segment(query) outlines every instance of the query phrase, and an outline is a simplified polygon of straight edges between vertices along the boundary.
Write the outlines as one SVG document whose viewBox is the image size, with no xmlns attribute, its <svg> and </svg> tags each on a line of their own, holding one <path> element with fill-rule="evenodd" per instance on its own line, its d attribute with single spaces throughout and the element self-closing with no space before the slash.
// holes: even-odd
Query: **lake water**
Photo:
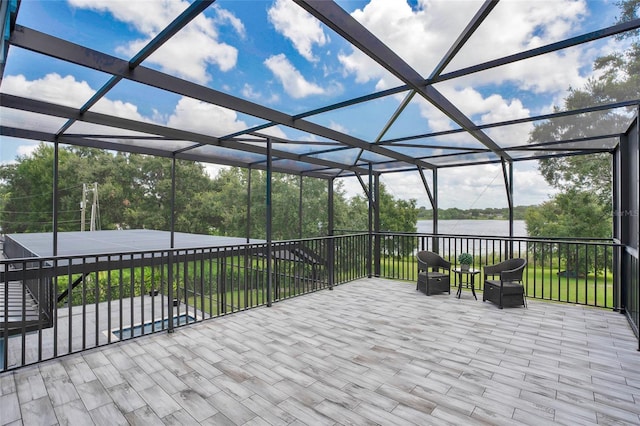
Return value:
<svg viewBox="0 0 640 426">
<path fill-rule="evenodd" d="M 483 236 L 509 236 L 509 221 L 505 220 L 438 220 L 438 230 L 440 234 L 472 235 Z M 527 237 L 526 225 L 525 221 L 517 219 L 514 223 L 514 237 Z M 432 233 L 432 220 L 419 220 L 417 223 L 417 233 Z"/>
</svg>

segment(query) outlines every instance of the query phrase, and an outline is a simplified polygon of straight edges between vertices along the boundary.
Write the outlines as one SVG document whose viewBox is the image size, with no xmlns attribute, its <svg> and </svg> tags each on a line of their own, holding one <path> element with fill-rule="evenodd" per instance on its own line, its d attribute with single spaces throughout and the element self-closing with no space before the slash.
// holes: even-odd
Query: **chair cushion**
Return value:
<svg viewBox="0 0 640 426">
<path fill-rule="evenodd" d="M 524 289 L 523 285 L 517 282 L 512 282 L 506 281 L 502 283 L 503 290 L 502 288 L 502 295 L 513 295 L 524 294 Z M 500 280 L 487 280 L 486 283 L 499 289 L 501 285 Z"/>
<path fill-rule="evenodd" d="M 448 277 L 448 275 L 440 272 L 427 272 L 426 274 L 429 279 L 440 278 Z"/>
</svg>

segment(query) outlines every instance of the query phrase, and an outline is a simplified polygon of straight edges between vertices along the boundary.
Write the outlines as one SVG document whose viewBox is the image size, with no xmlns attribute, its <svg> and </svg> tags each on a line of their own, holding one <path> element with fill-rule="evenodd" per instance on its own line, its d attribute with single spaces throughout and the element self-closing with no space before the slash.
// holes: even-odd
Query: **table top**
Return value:
<svg viewBox="0 0 640 426">
<path fill-rule="evenodd" d="M 455 268 L 452 270 L 456 273 L 465 274 L 476 274 L 480 272 L 480 269 L 469 268 L 468 270 L 464 270 L 460 268 Z"/>
</svg>

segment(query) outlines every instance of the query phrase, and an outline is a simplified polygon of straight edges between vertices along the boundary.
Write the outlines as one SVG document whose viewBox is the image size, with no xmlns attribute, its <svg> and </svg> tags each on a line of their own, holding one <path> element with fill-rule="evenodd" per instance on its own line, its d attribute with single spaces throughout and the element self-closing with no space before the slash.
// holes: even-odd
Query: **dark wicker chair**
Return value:
<svg viewBox="0 0 640 426">
<path fill-rule="evenodd" d="M 488 300 L 496 304 L 501 309 L 505 306 L 513 306 L 522 305 L 526 307 L 524 288 L 522 281 L 523 272 L 526 265 L 526 260 L 521 258 L 513 258 L 497 264 L 484 267 L 484 282 L 483 301 Z M 489 277 L 494 278 L 498 275 L 499 279 L 488 279 Z"/>
<path fill-rule="evenodd" d="M 449 273 L 451 264 L 436 253 L 429 251 L 421 251 L 417 253 L 418 267 L 418 271 L 417 290 L 421 291 L 427 295 L 439 292 L 448 292 L 450 295 L 450 277 Z"/>
</svg>

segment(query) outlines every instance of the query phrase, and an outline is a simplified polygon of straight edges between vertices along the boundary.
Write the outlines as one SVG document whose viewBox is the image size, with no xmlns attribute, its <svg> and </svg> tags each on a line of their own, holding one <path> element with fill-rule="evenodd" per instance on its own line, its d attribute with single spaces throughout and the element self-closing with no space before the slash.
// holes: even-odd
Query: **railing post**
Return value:
<svg viewBox="0 0 640 426">
<path fill-rule="evenodd" d="M 374 239 L 374 275 L 379 278 L 381 274 L 381 250 L 382 248 L 380 230 L 380 183 L 379 174 L 376 173 L 374 183 L 374 201 L 375 205 L 374 224 L 374 230 L 375 234 Z"/>
<path fill-rule="evenodd" d="M 373 201 L 373 189 L 372 191 L 373 183 L 372 165 L 373 164 L 369 163 L 368 188 L 368 232 L 367 263 L 367 275 L 370 279 L 373 275 L 372 271 L 373 251 L 373 220 L 372 209 L 374 208 Z"/>
<path fill-rule="evenodd" d="M 334 225 L 334 179 L 332 178 L 328 180 L 328 218 L 327 231 L 328 235 L 327 246 L 327 270 L 329 289 L 333 291 L 335 268 L 334 270 L 335 256 L 335 248 Z"/>
<path fill-rule="evenodd" d="M 267 263 L 266 267 L 267 279 L 267 306 L 271 308 L 273 296 L 272 294 L 273 288 L 272 265 L 272 197 L 272 146 L 271 139 L 267 137 L 267 153 L 266 176 L 266 198 L 265 202 L 266 206 L 266 246 L 267 250 L 266 257 Z"/>
<path fill-rule="evenodd" d="M 432 238 L 432 251 L 439 253 L 438 223 L 438 185 L 437 168 L 432 169 L 433 187 L 433 199 L 432 208 L 433 210 L 432 231 L 434 235 Z"/>
<path fill-rule="evenodd" d="M 624 262 L 625 256 L 622 255 L 622 245 L 617 241 L 613 242 L 618 244 L 613 247 L 613 275 L 614 273 L 613 281 L 613 303 L 614 305 L 613 310 L 617 312 L 624 313 L 624 307 L 622 306 L 621 291 L 622 281 L 624 274 Z"/>
<path fill-rule="evenodd" d="M 175 246 L 175 206 L 176 184 L 176 156 L 173 154 L 171 166 L 171 195 L 170 206 L 171 210 L 170 217 L 170 248 L 168 260 L 168 279 L 169 283 L 168 294 L 168 309 L 169 315 L 168 330 L 169 334 L 174 332 L 173 315 L 174 317 L 174 303 L 173 288 L 174 278 L 173 269 L 174 263 L 173 254 L 174 256 L 173 250 Z"/>
</svg>

